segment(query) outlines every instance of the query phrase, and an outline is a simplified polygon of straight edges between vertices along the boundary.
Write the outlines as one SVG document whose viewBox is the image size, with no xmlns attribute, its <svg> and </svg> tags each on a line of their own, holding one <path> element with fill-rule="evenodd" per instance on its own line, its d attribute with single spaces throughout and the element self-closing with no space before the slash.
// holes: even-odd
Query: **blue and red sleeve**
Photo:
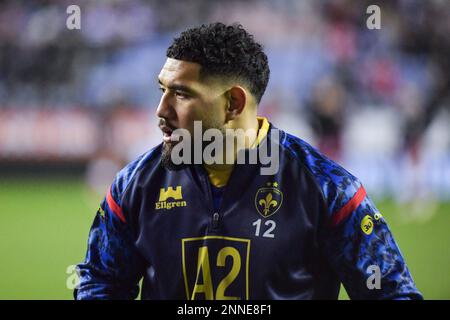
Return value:
<svg viewBox="0 0 450 320">
<path fill-rule="evenodd" d="M 143 273 L 143 264 L 140 256 L 135 248 L 130 227 L 120 203 L 120 190 L 118 186 L 116 179 L 101 204 L 96 215 L 89 234 L 87 251 L 85 261 L 78 265 L 78 272 L 80 279 L 79 287 L 74 292 L 75 299 L 135 299 L 139 291 L 138 283 Z"/>
<path fill-rule="evenodd" d="M 359 180 L 343 168 L 300 139 L 287 134 L 284 143 L 302 162 L 312 174 L 323 195 L 323 199 L 327 208 L 321 230 L 321 241 L 324 255 L 341 282 L 352 299 L 422 299 L 422 295 L 417 289 L 398 246 L 386 222 L 367 194 L 363 186 Z M 379 282 L 374 278 L 379 275 Z"/>
<path fill-rule="evenodd" d="M 365 189 L 359 181 L 349 177 L 351 183 L 343 190 L 338 184 L 337 191 L 338 198 L 331 209 L 329 223 L 325 231 L 324 240 L 324 251 L 333 269 L 337 274 L 351 299 L 422 299 L 422 295 L 417 289 L 398 246 L 385 220 L 366 193 Z"/>
</svg>

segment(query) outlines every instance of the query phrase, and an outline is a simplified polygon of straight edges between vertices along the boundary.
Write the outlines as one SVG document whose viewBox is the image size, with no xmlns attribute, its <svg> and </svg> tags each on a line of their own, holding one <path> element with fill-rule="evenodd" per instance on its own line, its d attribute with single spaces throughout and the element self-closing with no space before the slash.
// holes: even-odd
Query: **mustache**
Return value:
<svg viewBox="0 0 450 320">
<path fill-rule="evenodd" d="M 166 127 L 172 130 L 172 131 L 178 128 L 176 128 L 176 127 L 172 125 L 164 118 L 159 118 L 158 125 L 158 127 Z"/>
</svg>

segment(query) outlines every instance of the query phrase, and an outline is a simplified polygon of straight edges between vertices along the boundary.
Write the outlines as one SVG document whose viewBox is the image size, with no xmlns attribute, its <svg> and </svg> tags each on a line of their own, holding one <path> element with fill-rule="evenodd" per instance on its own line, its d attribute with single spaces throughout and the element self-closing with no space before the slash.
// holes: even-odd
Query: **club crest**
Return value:
<svg viewBox="0 0 450 320">
<path fill-rule="evenodd" d="M 255 205 L 256 209 L 260 215 L 266 218 L 276 213 L 281 206 L 283 201 L 283 194 L 278 188 L 278 182 L 272 183 L 274 184 L 268 183 L 266 187 L 259 188 L 255 196 Z"/>
</svg>

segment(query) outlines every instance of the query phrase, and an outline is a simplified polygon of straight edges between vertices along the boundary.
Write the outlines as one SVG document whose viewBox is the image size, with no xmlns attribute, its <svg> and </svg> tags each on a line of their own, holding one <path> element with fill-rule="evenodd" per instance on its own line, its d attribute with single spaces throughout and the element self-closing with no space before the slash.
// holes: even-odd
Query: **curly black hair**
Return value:
<svg viewBox="0 0 450 320">
<path fill-rule="evenodd" d="M 199 27 L 188 29 L 175 39 L 168 49 L 166 54 L 168 58 L 193 62 L 197 63 L 201 65 L 200 76 L 217 76 L 235 80 L 241 84 L 247 86 L 256 99 L 257 103 L 260 102 L 268 83 L 270 72 L 267 56 L 263 51 L 261 45 L 254 41 L 253 36 L 246 31 L 240 24 L 226 25 L 222 23 L 214 23 L 207 25 L 202 25 Z"/>
</svg>

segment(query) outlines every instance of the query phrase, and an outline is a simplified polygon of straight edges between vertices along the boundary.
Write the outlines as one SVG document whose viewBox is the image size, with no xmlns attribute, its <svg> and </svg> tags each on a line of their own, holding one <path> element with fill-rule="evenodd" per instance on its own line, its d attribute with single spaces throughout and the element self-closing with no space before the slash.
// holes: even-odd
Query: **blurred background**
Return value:
<svg viewBox="0 0 450 320">
<path fill-rule="evenodd" d="M 259 112 L 277 126 L 306 140 L 359 177 L 389 223 L 399 244 L 419 288 L 427 299 L 450 299 L 450 233 L 450 2 L 446 0 L 345 1 L 326 1 L 279 0 L 237 1 L 114 0 L 106 1 L 15 1 L 0 1 L 0 299 L 72 299 L 73 266 L 84 259 L 89 228 L 98 206 L 115 174 L 125 163 L 162 141 L 154 113 L 160 97 L 156 78 L 165 60 L 165 52 L 174 37 L 186 28 L 209 22 L 241 23 L 264 47 L 269 58 L 271 78 Z M 70 30 L 66 27 L 67 7 L 75 3 L 81 8 L 81 30 Z M 381 30 L 367 29 L 367 6 L 375 4 L 381 8 Z M 344 290 L 340 298 L 347 298 Z"/>
</svg>

